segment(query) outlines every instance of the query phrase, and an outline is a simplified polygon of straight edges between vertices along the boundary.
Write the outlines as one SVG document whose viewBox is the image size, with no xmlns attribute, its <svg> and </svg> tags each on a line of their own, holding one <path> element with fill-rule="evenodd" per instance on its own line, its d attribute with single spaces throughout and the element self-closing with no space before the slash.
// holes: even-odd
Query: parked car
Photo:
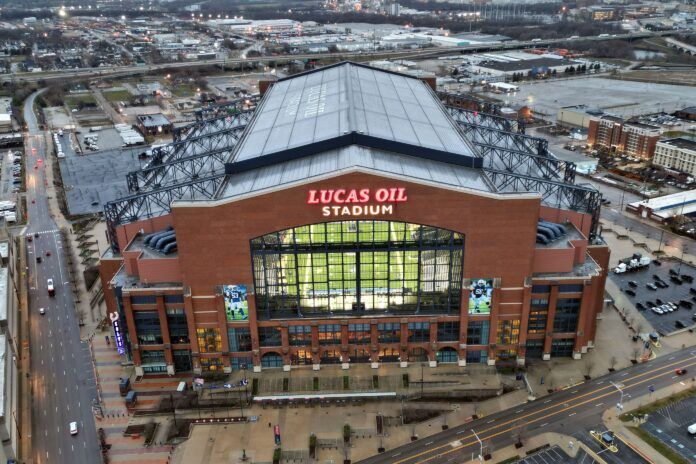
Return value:
<svg viewBox="0 0 696 464">
<path fill-rule="evenodd" d="M 669 287 L 669 285 L 663 281 L 659 280 L 661 281 L 656 281 L 655 284 L 658 287 L 664 289 Z"/>
<path fill-rule="evenodd" d="M 638 286 L 637 282 L 633 281 L 629 281 L 628 284 L 630 286 L 634 288 L 636 288 Z"/>
<path fill-rule="evenodd" d="M 652 283 L 646 283 L 646 286 L 649 290 L 656 291 L 657 289 L 656 285 Z"/>
<path fill-rule="evenodd" d="M 633 297 L 637 296 L 636 295 L 635 291 L 631 290 L 632 289 L 627 289 L 625 292 L 626 294 L 631 296 Z"/>
<path fill-rule="evenodd" d="M 655 300 L 657 305 L 660 306 L 664 304 L 664 302 L 659 298 L 658 298 Z"/>
<path fill-rule="evenodd" d="M 693 276 L 687 274 L 683 274 L 682 273 L 681 278 L 684 282 L 692 283 L 694 280 Z"/>
<path fill-rule="evenodd" d="M 675 283 L 679 285 L 680 285 L 684 282 L 677 276 L 674 275 L 670 276 L 670 280 Z"/>
<path fill-rule="evenodd" d="M 652 307 L 651 310 L 653 312 L 656 314 L 660 315 L 663 314 L 663 310 L 658 307 Z"/>
<path fill-rule="evenodd" d="M 675 327 L 679 329 L 685 328 L 686 326 L 682 321 L 678 320 L 676 321 L 675 322 Z"/>
</svg>

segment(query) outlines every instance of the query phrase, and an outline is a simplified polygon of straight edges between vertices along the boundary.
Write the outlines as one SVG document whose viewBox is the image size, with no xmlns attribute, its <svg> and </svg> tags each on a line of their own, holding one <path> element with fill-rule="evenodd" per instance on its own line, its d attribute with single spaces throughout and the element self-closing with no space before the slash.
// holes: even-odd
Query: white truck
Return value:
<svg viewBox="0 0 696 464">
<path fill-rule="evenodd" d="M 638 270 L 647 268 L 651 261 L 650 257 L 643 257 L 641 254 L 637 253 L 632 256 L 632 257 L 621 260 L 618 265 L 613 271 L 615 274 L 619 274 L 636 271 Z"/>
</svg>

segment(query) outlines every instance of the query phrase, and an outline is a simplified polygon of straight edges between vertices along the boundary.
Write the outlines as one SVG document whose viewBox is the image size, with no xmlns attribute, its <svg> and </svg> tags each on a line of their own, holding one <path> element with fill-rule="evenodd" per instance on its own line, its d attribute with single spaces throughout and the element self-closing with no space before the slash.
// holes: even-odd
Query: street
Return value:
<svg viewBox="0 0 696 464">
<path fill-rule="evenodd" d="M 24 115 L 28 128 L 25 142 L 26 150 L 26 193 L 28 212 L 27 236 L 32 235 L 32 242 L 27 244 L 29 303 L 32 403 L 32 459 L 34 463 L 97 463 L 101 460 L 91 403 L 97 396 L 95 381 L 88 346 L 81 341 L 75 310 L 74 296 L 71 290 L 68 267 L 62 249 L 62 240 L 56 224 L 50 214 L 46 189 L 45 160 L 50 150 L 47 146 L 32 108 L 36 92 L 27 99 L 24 108 Z M 48 296 L 47 279 L 53 279 L 56 296 Z M 70 436 L 69 422 L 78 422 L 78 435 Z M 40 308 L 45 308 L 45 315 L 40 315 Z"/>
<path fill-rule="evenodd" d="M 493 414 L 385 452 L 362 461 L 361 464 L 389 463 L 394 464 L 462 462 L 478 455 L 483 448 L 483 454 L 513 444 L 518 433 L 526 437 L 549 431 L 559 432 L 568 435 L 574 435 L 602 423 L 602 413 L 608 408 L 614 407 L 622 398 L 617 386 L 622 389 L 624 397 L 650 396 L 652 391 L 675 383 L 691 381 L 690 377 L 684 378 L 675 375 L 675 368 L 693 368 L 696 364 L 696 350 L 688 347 L 669 356 L 633 366 L 598 378 L 508 410 Z"/>
</svg>

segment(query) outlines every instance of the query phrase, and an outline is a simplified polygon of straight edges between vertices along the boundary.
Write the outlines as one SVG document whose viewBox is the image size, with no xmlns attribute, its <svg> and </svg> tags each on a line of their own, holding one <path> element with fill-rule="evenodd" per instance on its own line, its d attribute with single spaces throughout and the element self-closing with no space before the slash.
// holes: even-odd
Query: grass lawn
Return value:
<svg viewBox="0 0 696 464">
<path fill-rule="evenodd" d="M 65 104 L 72 109 L 73 108 L 78 108 L 82 106 L 96 106 L 97 104 L 96 99 L 90 94 L 83 94 L 81 95 L 70 95 L 65 97 L 64 100 Z"/>
<path fill-rule="evenodd" d="M 171 86 L 171 90 L 173 95 L 180 98 L 193 96 L 197 91 L 198 87 L 194 84 L 185 83 L 182 83 Z M 201 88 L 201 91 L 205 91 L 205 89 Z"/>
<path fill-rule="evenodd" d="M 634 416 L 640 416 L 653 413 L 653 412 L 672 404 L 676 403 L 692 396 L 696 395 L 696 389 L 692 388 L 655 402 L 645 406 L 620 415 L 619 417 L 621 421 L 626 422 L 632 421 Z"/>
<path fill-rule="evenodd" d="M 688 464 L 688 462 L 668 446 L 644 430 L 637 427 L 628 427 L 629 429 L 658 452 L 671 462 L 675 464 Z"/>
<path fill-rule="evenodd" d="M 113 103 L 113 102 L 124 101 L 128 101 L 132 98 L 132 94 L 128 91 L 124 89 L 120 90 L 103 91 L 103 94 L 106 100 Z"/>
</svg>

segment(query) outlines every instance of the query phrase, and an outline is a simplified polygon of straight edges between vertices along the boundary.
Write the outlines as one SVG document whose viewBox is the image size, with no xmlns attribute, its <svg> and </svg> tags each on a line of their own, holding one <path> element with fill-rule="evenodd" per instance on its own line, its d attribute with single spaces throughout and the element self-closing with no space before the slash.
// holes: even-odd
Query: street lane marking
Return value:
<svg viewBox="0 0 696 464">
<path fill-rule="evenodd" d="M 526 425 L 532 422 L 536 422 L 542 419 L 588 403 L 596 399 L 605 397 L 616 393 L 612 386 L 611 385 L 592 390 L 587 392 L 572 399 L 571 401 L 577 400 L 588 396 L 597 394 L 604 390 L 610 389 L 612 390 L 595 398 L 591 398 L 568 407 L 539 418 L 529 420 Z M 559 403 L 536 411 L 530 412 L 521 417 L 517 417 L 506 422 L 502 422 L 478 433 L 480 435 L 527 418 L 547 411 L 563 405 Z M 628 381 L 640 378 L 668 368 L 671 373 L 671 367 L 695 358 L 686 358 L 686 359 L 639 373 L 634 376 L 627 379 Z M 396 461 L 392 464 L 401 464 L 429 453 L 434 452 L 444 447 L 440 446 L 429 450 L 417 453 L 398 461 Z M 664 376 L 669 372 L 662 372 L 636 382 L 631 385 L 627 385 L 626 388 L 634 387 Z M 515 428 L 521 427 L 517 426 L 493 434 L 485 439 L 489 439 L 506 433 Z M 462 445 L 461 447 L 441 453 L 446 454 L 472 445 L 478 442 L 473 442 Z M 440 455 L 436 455 L 417 462 L 426 462 Z M 458 435 L 466 432 L 463 430 L 456 433 Z M 690 363 L 686 367 L 696 365 L 696 363 Z M 475 438 L 472 434 L 466 438 Z"/>
</svg>

